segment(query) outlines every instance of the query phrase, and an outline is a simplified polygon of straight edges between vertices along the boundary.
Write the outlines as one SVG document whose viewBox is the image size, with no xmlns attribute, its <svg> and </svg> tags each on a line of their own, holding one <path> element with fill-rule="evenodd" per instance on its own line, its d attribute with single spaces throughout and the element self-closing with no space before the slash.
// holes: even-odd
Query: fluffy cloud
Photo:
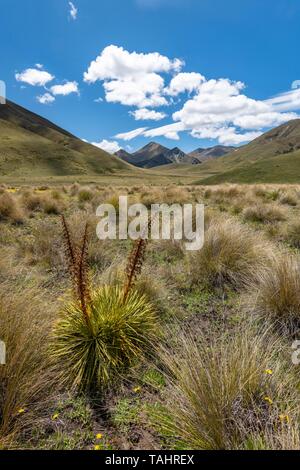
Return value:
<svg viewBox="0 0 300 470">
<path fill-rule="evenodd" d="M 33 86 L 44 86 L 55 78 L 54 76 L 47 72 L 36 68 L 29 68 L 20 73 L 15 73 L 15 77 L 18 82 L 21 82 L 26 83 Z"/>
<path fill-rule="evenodd" d="M 60 85 L 56 85 L 52 86 L 50 90 L 51 90 L 52 94 L 57 95 L 61 95 L 65 96 L 70 94 L 73 93 L 79 93 L 78 85 L 79 84 L 75 81 L 71 82 L 67 82 L 64 84 Z"/>
<path fill-rule="evenodd" d="M 109 141 L 105 139 L 98 143 L 94 142 L 91 144 L 109 153 L 113 154 L 119 150 L 120 150 L 121 147 L 119 146 L 118 142 L 114 141 Z"/>
<path fill-rule="evenodd" d="M 151 110 L 144 108 L 142 108 L 135 111 L 129 113 L 136 119 L 134 120 L 149 120 L 158 121 L 166 117 L 166 114 L 162 112 L 158 112 L 153 110 Z"/>
<path fill-rule="evenodd" d="M 106 101 L 109 102 L 120 103 L 129 106 L 134 106 L 142 108 L 147 107 L 156 107 L 163 106 L 168 104 L 165 97 L 161 96 L 164 86 L 164 80 L 158 74 L 152 73 L 135 77 L 135 79 L 130 79 L 114 80 L 104 83 L 104 88 L 106 95 Z"/>
<path fill-rule="evenodd" d="M 41 104 L 50 104 L 54 102 L 55 100 L 55 98 L 48 92 L 40 96 L 37 96 L 37 101 Z"/>
<path fill-rule="evenodd" d="M 87 82 L 93 83 L 99 80 L 104 80 L 133 78 L 137 76 L 155 72 L 162 72 L 179 71 L 183 63 L 178 59 L 171 60 L 165 56 L 163 56 L 156 52 L 146 54 L 133 52 L 131 53 L 118 46 L 110 45 L 103 50 L 100 56 L 97 57 L 96 60 L 91 63 L 89 69 L 84 75 L 84 80 Z"/>
<path fill-rule="evenodd" d="M 190 93 L 198 89 L 201 83 L 205 81 L 205 77 L 198 73 L 192 72 L 190 73 L 180 73 L 175 76 L 171 81 L 169 86 L 166 90 L 166 93 L 172 96 L 176 96 L 181 93 L 188 92 Z"/>
<path fill-rule="evenodd" d="M 90 64 L 88 71 L 84 73 L 84 81 L 88 83 L 94 83 L 98 81 L 103 81 L 107 101 L 118 103 L 129 106 L 135 106 L 141 108 L 162 106 L 167 104 L 167 99 L 163 96 L 164 88 L 164 80 L 160 73 L 164 73 L 179 72 L 184 63 L 178 59 L 172 60 L 156 52 L 147 54 L 127 51 L 121 47 L 110 45 L 104 49 L 100 55 Z"/>
<path fill-rule="evenodd" d="M 151 138 L 161 136 L 179 141 L 179 132 L 187 131 L 194 137 L 200 139 L 216 139 L 220 144 L 229 145 L 238 145 L 254 139 L 262 134 L 263 130 L 284 123 L 299 116 L 290 110 L 300 109 L 300 90 L 296 89 L 265 101 L 255 100 L 244 94 L 245 85 L 241 82 L 233 82 L 227 79 L 211 80 L 206 81 L 201 75 L 196 77 L 180 73 L 171 80 L 168 92 L 175 95 L 182 92 L 195 92 L 193 96 L 185 102 L 181 109 L 172 115 L 174 123 L 153 129 L 140 129 L 119 135 L 121 138 L 132 139 L 139 135 Z"/>
<path fill-rule="evenodd" d="M 292 100 L 295 106 L 295 96 L 290 100 L 290 96 L 278 97 L 272 100 L 262 101 L 251 99 L 241 92 L 246 88 L 242 82 L 232 82 L 227 79 L 221 79 L 219 80 L 211 80 L 203 82 L 199 87 L 197 93 L 193 98 L 188 100 L 181 109 L 173 114 L 173 120 L 182 123 L 185 129 L 190 131 L 192 136 L 202 139 L 206 138 L 213 139 L 218 139 L 219 143 L 224 144 L 239 144 L 253 139 L 260 135 L 262 129 L 278 125 L 296 117 L 296 113 L 282 113 L 283 109 L 291 109 L 291 103 L 287 106 L 282 105 L 288 101 Z"/>
<path fill-rule="evenodd" d="M 139 128 L 128 132 L 122 133 L 117 134 L 115 137 L 122 140 L 129 141 L 135 138 L 144 134 L 144 133 L 147 129 L 147 127 L 142 127 L 144 128 Z"/>
<path fill-rule="evenodd" d="M 77 18 L 78 12 L 78 8 L 76 8 L 74 4 L 71 2 L 69 2 L 70 12 L 69 10 L 70 16 L 73 20 L 76 20 Z"/>
</svg>

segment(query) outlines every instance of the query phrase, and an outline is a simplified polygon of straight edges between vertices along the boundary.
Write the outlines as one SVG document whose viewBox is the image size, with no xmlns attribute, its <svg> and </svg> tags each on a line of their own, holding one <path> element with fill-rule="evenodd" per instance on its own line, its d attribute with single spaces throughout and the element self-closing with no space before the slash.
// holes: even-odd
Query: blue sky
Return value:
<svg viewBox="0 0 300 470">
<path fill-rule="evenodd" d="M 6 82 L 8 98 L 56 123 L 79 137 L 112 150 L 119 146 L 133 151 L 153 139 L 169 147 L 179 146 L 186 151 L 219 143 L 239 145 L 251 140 L 265 130 L 297 116 L 300 109 L 300 89 L 296 81 L 300 79 L 299 45 L 300 41 L 300 0 L 73 0 L 73 3 L 63 0 L 0 0 L 1 14 L 0 43 L 0 79 Z"/>
</svg>

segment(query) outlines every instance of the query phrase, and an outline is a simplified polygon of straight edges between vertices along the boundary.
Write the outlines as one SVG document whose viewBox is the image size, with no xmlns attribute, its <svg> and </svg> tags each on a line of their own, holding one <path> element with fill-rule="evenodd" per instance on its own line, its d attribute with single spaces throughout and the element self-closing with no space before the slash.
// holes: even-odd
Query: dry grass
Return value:
<svg viewBox="0 0 300 470">
<path fill-rule="evenodd" d="M 104 182 L 100 187 L 87 180 L 83 186 L 77 184 L 62 186 L 52 182 L 47 186 L 17 188 L 0 186 L 0 338 L 7 342 L 9 359 L 5 368 L 0 366 L 0 447 L 71 448 L 92 448 L 94 428 L 99 430 L 115 448 L 146 448 L 273 449 L 296 449 L 300 447 L 298 381 L 290 361 L 290 334 L 296 335 L 300 324 L 300 264 L 296 252 L 300 248 L 299 205 L 300 185 L 223 185 L 210 187 L 149 185 L 113 187 Z M 138 259 L 132 251 L 126 268 L 130 246 L 129 241 L 97 240 L 95 208 L 101 203 L 111 202 L 118 211 L 119 196 L 127 194 L 131 203 L 176 203 L 205 202 L 205 245 L 199 252 L 188 253 L 180 241 L 151 241 Z M 78 399 L 71 386 L 75 384 L 88 391 L 83 400 L 91 400 L 90 407 L 101 398 L 101 408 L 95 407 L 87 420 L 76 413 L 70 434 L 79 438 L 70 442 L 69 421 L 62 416 L 52 419 L 61 390 L 61 383 L 69 385 L 64 389 L 72 402 Z M 75 299 L 68 283 L 59 214 L 63 211 L 66 215 L 79 265 L 74 268 L 79 281 L 74 286 Z M 162 362 L 159 391 L 147 386 L 143 381 L 147 359 L 152 358 L 153 346 L 164 339 L 156 333 L 161 330 L 169 332 L 168 347 L 159 348 Z M 134 421 L 117 427 L 107 412 L 113 403 L 122 402 L 122 396 L 126 401 L 129 416 L 136 412 Z M 151 432 L 150 442 L 143 439 L 151 423 L 144 414 L 146 409 L 159 410 L 154 420 L 160 425 L 158 432 Z M 90 228 L 90 237 L 86 237 L 82 251 L 83 233 L 87 223 Z M 128 296 L 124 296 L 124 283 L 131 279 Z M 257 331 L 255 325 L 267 325 L 268 331 Z M 86 292 L 84 305 L 78 291 Z M 22 216 L 22 224 L 18 224 L 18 214 Z M 160 394 L 163 402 L 157 407 Z M 275 340 L 272 331 L 279 335 Z"/>
<path fill-rule="evenodd" d="M 24 215 L 16 199 L 10 194 L 6 192 L 0 194 L 0 221 L 8 221 L 17 224 L 23 223 Z"/>
<path fill-rule="evenodd" d="M 252 328 L 247 327 L 243 333 L 235 332 L 230 338 L 227 336 L 219 338 L 208 345 L 201 335 L 197 342 L 190 336 L 181 337 L 176 354 L 165 347 L 160 355 L 168 386 L 163 395 L 163 403 L 168 419 L 160 418 L 163 428 L 172 435 L 177 436 L 184 448 L 206 450 L 265 449 L 297 449 L 300 441 L 297 423 L 299 416 L 299 397 L 297 389 L 297 379 L 292 365 L 284 361 L 283 351 L 278 341 L 271 336 L 269 330 L 256 335 Z"/>
<path fill-rule="evenodd" d="M 51 396 L 55 389 L 51 389 L 51 375 L 47 366 L 46 353 L 53 310 L 49 303 L 45 313 L 44 299 L 37 295 L 37 290 L 32 288 L 15 292 L 10 291 L 9 295 L 3 290 L 0 297 L 0 324 L 1 338 L 6 344 L 7 352 L 6 365 L 0 367 L 0 435 L 3 440 L 9 442 L 14 434 L 31 430 L 36 417 L 34 410 L 49 401 Z"/>
<path fill-rule="evenodd" d="M 295 333 L 299 331 L 300 323 L 300 264 L 299 259 L 289 254 L 283 253 L 274 259 L 271 265 L 260 272 L 258 281 L 251 290 L 251 301 L 253 305 L 253 311 L 264 318 L 268 318 L 277 324 L 281 330 Z"/>
<path fill-rule="evenodd" d="M 199 252 L 195 252 L 191 257 L 190 265 L 191 275 L 191 279 L 195 284 L 204 283 L 214 287 L 223 286 L 227 284 L 235 288 L 239 288 L 248 285 L 250 281 L 256 278 L 259 271 L 267 265 L 272 255 L 272 251 L 270 246 L 265 239 L 248 228 L 231 219 L 219 218 L 211 222 L 205 236 L 204 246 Z"/>
<path fill-rule="evenodd" d="M 287 216 L 286 212 L 281 208 L 277 205 L 273 204 L 257 204 L 254 206 L 245 208 L 242 214 L 243 219 L 247 222 L 268 223 L 273 223 L 286 220 Z"/>
<path fill-rule="evenodd" d="M 291 246 L 295 248 L 300 249 L 300 222 L 296 221 L 294 221 L 287 225 L 287 226 L 283 235 L 284 240 Z"/>
</svg>

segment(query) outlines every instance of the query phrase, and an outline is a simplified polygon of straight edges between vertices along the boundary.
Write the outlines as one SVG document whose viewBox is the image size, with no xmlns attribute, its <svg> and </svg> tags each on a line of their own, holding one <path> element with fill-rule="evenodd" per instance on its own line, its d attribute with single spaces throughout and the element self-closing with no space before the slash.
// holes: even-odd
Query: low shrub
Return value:
<svg viewBox="0 0 300 470">
<path fill-rule="evenodd" d="M 78 303 L 72 303 L 65 306 L 54 328 L 51 355 L 57 362 L 61 364 L 63 380 L 70 385 L 80 389 L 87 390 L 94 386 L 102 388 L 113 380 L 116 375 L 123 372 L 128 367 L 134 365 L 137 359 L 143 356 L 158 333 L 158 325 L 153 307 L 143 296 L 134 291 L 130 291 L 124 300 L 124 290 L 118 286 L 105 286 L 93 292 L 87 317 L 84 316 L 81 307 Z"/>
</svg>

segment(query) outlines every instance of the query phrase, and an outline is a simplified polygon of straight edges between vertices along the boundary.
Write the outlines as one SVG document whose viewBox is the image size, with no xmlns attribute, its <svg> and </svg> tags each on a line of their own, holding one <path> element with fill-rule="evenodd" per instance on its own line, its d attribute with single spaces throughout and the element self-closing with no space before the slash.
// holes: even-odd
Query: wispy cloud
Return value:
<svg viewBox="0 0 300 470">
<path fill-rule="evenodd" d="M 75 21 L 77 19 L 78 13 L 78 8 L 76 8 L 76 6 L 72 3 L 74 2 L 69 2 L 70 11 L 69 12 L 71 18 Z"/>
</svg>

